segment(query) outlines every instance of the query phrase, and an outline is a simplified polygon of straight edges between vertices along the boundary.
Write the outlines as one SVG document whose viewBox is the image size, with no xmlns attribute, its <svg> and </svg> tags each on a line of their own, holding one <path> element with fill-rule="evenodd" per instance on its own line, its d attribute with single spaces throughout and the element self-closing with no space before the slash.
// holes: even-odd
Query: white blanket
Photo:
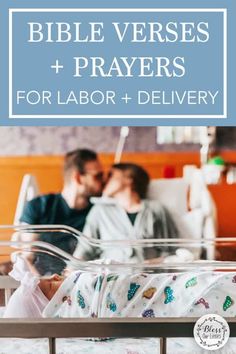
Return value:
<svg viewBox="0 0 236 354">
<path fill-rule="evenodd" d="M 192 272 L 173 274 L 145 274 L 141 273 L 133 275 L 99 274 L 80 272 L 74 273 L 66 279 L 43 311 L 43 317 L 185 317 L 199 317 L 207 313 L 216 313 L 226 317 L 234 317 L 236 312 L 236 274 L 217 271 Z"/>
</svg>

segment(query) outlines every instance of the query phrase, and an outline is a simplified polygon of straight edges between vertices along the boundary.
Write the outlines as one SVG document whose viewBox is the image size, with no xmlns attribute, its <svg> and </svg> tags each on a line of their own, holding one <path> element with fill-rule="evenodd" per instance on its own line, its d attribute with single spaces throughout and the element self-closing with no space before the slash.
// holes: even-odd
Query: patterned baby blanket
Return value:
<svg viewBox="0 0 236 354">
<path fill-rule="evenodd" d="M 215 313 L 222 316 L 233 317 L 236 315 L 236 274 L 231 272 L 213 271 L 192 271 L 190 272 L 180 273 L 150 274 L 140 273 L 131 275 L 127 274 L 100 273 L 76 272 L 71 274 L 63 283 L 46 307 L 43 312 L 44 317 L 159 317 L 199 317 L 208 313 Z"/>
</svg>

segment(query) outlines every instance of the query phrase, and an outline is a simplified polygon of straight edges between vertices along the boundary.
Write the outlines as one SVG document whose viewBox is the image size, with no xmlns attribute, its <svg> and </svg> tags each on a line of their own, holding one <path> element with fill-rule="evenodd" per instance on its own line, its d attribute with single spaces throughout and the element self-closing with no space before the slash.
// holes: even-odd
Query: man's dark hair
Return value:
<svg viewBox="0 0 236 354">
<path fill-rule="evenodd" d="M 132 190 L 138 194 L 141 199 L 144 199 L 146 196 L 150 178 L 148 174 L 141 166 L 131 163 L 118 163 L 120 164 L 115 164 L 111 167 L 114 169 L 118 169 L 124 172 L 127 172 L 129 177 L 132 179 Z"/>
<path fill-rule="evenodd" d="M 85 172 L 85 164 L 88 162 L 97 160 L 97 155 L 94 151 L 87 149 L 77 149 L 67 153 L 65 156 L 64 163 L 64 174 L 65 178 L 70 174 L 73 169 L 76 169 L 80 174 L 84 174 Z"/>
</svg>

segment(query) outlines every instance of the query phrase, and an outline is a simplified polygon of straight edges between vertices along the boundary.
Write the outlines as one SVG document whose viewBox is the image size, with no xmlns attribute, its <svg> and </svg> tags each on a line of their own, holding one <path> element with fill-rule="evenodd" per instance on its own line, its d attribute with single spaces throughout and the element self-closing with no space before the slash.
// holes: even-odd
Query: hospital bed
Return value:
<svg viewBox="0 0 236 354">
<path fill-rule="evenodd" d="M 33 241 L 16 242 L 0 241 L 0 256 L 5 260 L 17 252 L 35 255 L 58 260 L 71 269 L 82 271 L 87 275 L 96 272 L 106 271 L 110 274 L 122 274 L 127 278 L 142 274 L 149 276 L 171 278 L 173 283 L 176 276 L 190 278 L 188 289 L 195 289 L 193 273 L 206 274 L 210 272 L 225 275 L 234 292 L 234 283 L 236 279 L 236 263 L 232 261 L 222 261 L 221 252 L 228 247 L 236 249 L 236 238 L 222 238 L 198 240 L 180 239 L 158 240 L 107 241 L 91 240 L 70 227 L 62 226 L 27 226 L 0 227 L 0 235 L 9 235 L 13 233 L 23 234 L 26 241 L 25 235 L 33 236 Z M 199 316 L 191 316 L 191 312 L 184 316 L 176 316 L 175 312 L 166 314 L 161 312 L 154 317 L 144 317 L 140 316 L 132 317 L 78 318 L 58 318 L 54 317 L 35 319 L 24 319 L 20 318 L 0 320 L 0 337 L 5 339 L 0 341 L 0 353 L 15 353 L 17 347 L 17 353 L 29 353 L 33 351 L 41 353 L 66 353 L 70 354 L 79 353 L 143 353 L 203 353 L 194 341 L 184 342 L 183 338 L 191 338 L 193 334 L 193 326 Z M 73 236 L 82 243 L 88 243 L 96 248 L 116 247 L 142 249 L 157 247 L 161 252 L 164 261 L 155 264 L 145 263 L 127 264 L 108 263 L 104 262 L 101 264 L 81 261 L 52 245 L 42 241 L 34 236 L 47 234 L 66 237 Z M 195 249 L 210 247 L 215 250 L 214 260 L 195 260 L 184 261 L 176 256 L 176 250 L 183 249 L 191 252 Z M 20 284 L 7 275 L 0 276 L 0 288 L 5 289 L 5 302 L 8 302 L 13 290 Z M 236 321 L 230 307 L 223 313 L 230 325 L 231 337 L 236 337 Z M 229 354 L 234 353 L 235 343 L 233 338 L 219 353 Z M 103 341 L 88 341 L 84 338 L 111 338 Z M 8 340 L 5 338 L 28 338 L 29 342 L 24 340 L 23 344 L 17 339 Z M 47 274 L 50 275 L 50 266 Z M 235 302 L 232 298 L 232 307 Z M 121 286 L 125 287 L 124 281 Z M 222 313 L 222 302 L 220 308 Z M 201 315 L 206 313 L 205 309 Z M 31 345 L 31 349 L 27 349 Z"/>
<path fill-rule="evenodd" d="M 25 174 L 23 177 L 21 184 L 19 193 L 17 201 L 16 209 L 14 219 L 14 225 L 15 225 L 19 224 L 21 215 L 22 215 L 25 206 L 27 202 L 38 196 L 40 192 L 39 193 L 39 188 L 37 180 L 35 176 L 30 174 Z"/>
<path fill-rule="evenodd" d="M 148 199 L 157 200 L 170 210 L 176 222 L 180 224 L 180 228 L 184 228 L 189 238 L 193 239 L 210 238 L 214 239 L 217 235 L 217 213 L 216 206 L 204 180 L 202 171 L 195 166 L 185 166 L 183 178 L 178 178 L 164 179 L 160 178 L 151 180 L 148 192 Z M 20 189 L 14 219 L 14 225 L 18 225 L 26 203 L 40 194 L 39 186 L 36 177 L 30 174 L 27 174 L 23 177 Z M 214 250 L 208 247 L 207 254 L 207 259 L 214 259 Z"/>
</svg>

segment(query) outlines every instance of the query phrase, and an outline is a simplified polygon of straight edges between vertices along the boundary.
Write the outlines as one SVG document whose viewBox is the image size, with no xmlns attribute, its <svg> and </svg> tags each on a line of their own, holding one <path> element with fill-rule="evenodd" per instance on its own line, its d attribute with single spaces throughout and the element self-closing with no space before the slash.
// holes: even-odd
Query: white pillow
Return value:
<svg viewBox="0 0 236 354">
<path fill-rule="evenodd" d="M 180 231 L 180 237 L 183 238 L 191 240 L 199 240 L 199 242 L 202 238 L 204 217 L 201 209 L 196 209 L 186 213 L 181 216 L 179 216 L 177 220 L 177 214 L 174 215 L 174 219 Z M 194 256 L 195 260 L 199 259 L 201 254 L 201 246 L 196 246 L 198 247 L 188 248 L 189 252 L 190 250 Z"/>
<path fill-rule="evenodd" d="M 170 210 L 175 212 L 181 215 L 187 213 L 187 200 L 188 184 L 184 179 L 180 178 L 174 178 L 172 179 L 162 179 L 152 180 L 149 187 L 148 194 L 148 199 L 154 200 L 158 200 L 162 204 Z"/>
<path fill-rule="evenodd" d="M 204 217 L 203 214 L 202 210 L 199 208 L 194 210 L 193 210 L 186 213 L 182 216 L 182 222 L 183 222 L 186 229 L 186 233 L 185 237 L 187 238 L 199 240 L 202 238 L 203 226 Z"/>
</svg>

